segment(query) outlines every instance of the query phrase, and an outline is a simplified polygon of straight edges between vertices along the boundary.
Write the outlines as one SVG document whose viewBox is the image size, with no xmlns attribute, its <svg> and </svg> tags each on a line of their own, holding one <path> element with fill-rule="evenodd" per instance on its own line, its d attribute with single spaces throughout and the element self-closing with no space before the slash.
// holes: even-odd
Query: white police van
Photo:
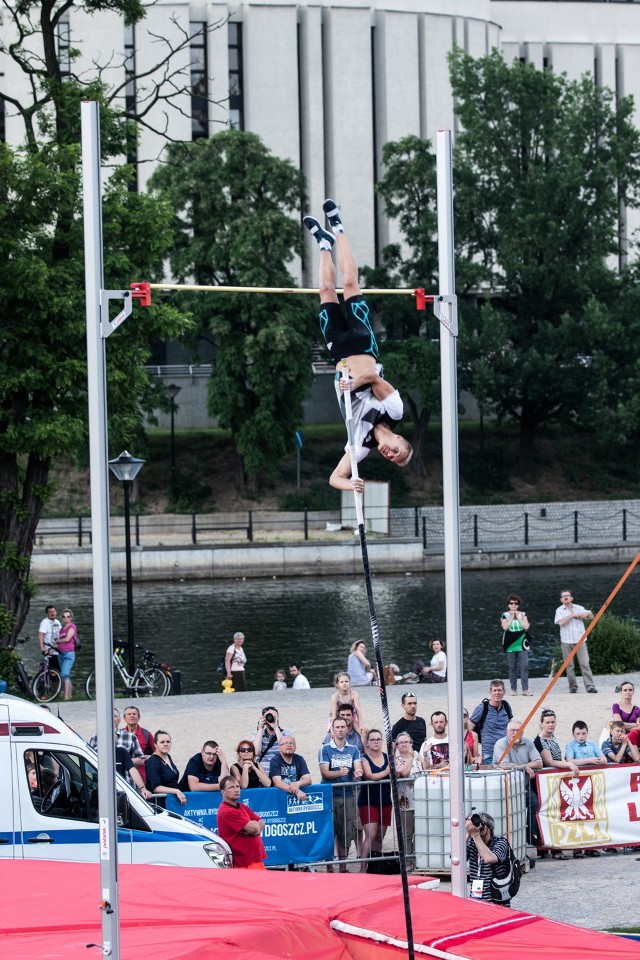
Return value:
<svg viewBox="0 0 640 960">
<path fill-rule="evenodd" d="M 83 739 L 52 713 L 40 706 L 3 693 L 0 697 L 0 858 L 75 861 L 99 861 L 97 755 Z M 232 856 L 228 845 L 214 833 L 173 813 L 153 808 L 121 777 L 117 775 L 119 862 L 194 867 L 232 867 Z"/>
</svg>

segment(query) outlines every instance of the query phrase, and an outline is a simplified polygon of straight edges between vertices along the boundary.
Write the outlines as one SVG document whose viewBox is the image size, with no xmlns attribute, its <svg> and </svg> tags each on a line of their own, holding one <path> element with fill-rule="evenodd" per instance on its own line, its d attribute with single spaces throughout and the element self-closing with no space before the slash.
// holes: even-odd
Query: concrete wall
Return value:
<svg viewBox="0 0 640 960">
<path fill-rule="evenodd" d="M 228 545 L 174 548 L 140 548 L 132 550 L 132 574 L 135 581 L 277 577 L 355 575 L 361 572 L 362 560 L 359 542 L 354 538 L 328 543 L 295 543 Z M 499 549 L 476 550 L 467 548 L 461 551 L 461 565 L 464 570 L 519 568 L 630 563 L 636 555 L 640 542 L 630 543 L 540 546 L 517 550 Z M 378 574 L 445 570 L 443 548 L 432 548 L 423 552 L 420 540 L 368 540 L 368 553 L 372 569 Z M 89 581 L 92 577 L 92 557 L 89 549 L 68 551 L 36 551 L 32 557 L 31 574 L 39 584 Z M 113 550 L 111 554 L 113 580 L 125 580 L 125 554 L 123 550 Z"/>
</svg>

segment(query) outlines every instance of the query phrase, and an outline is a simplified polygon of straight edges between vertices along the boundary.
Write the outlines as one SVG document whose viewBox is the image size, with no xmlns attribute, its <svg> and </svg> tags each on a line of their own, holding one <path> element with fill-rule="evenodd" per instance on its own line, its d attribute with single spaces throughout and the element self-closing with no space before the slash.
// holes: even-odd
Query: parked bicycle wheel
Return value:
<svg viewBox="0 0 640 960">
<path fill-rule="evenodd" d="M 55 669 L 50 667 L 47 670 L 41 669 L 34 679 L 31 692 L 34 699 L 40 702 L 49 702 L 55 699 L 59 695 L 62 685 L 62 679 L 60 673 Z"/>
<path fill-rule="evenodd" d="M 136 684 L 137 688 L 136 693 L 140 696 L 168 696 L 170 689 L 170 681 L 166 674 L 159 668 L 155 667 L 147 670 L 141 671 Z"/>
<path fill-rule="evenodd" d="M 166 663 L 157 661 L 153 651 L 147 649 L 143 652 L 140 665 L 140 669 L 146 673 L 153 669 L 158 669 L 166 676 L 169 688 L 165 695 L 169 695 L 172 690 L 173 684 L 172 667 Z"/>
<path fill-rule="evenodd" d="M 96 696 L 95 669 L 88 675 L 85 685 L 85 690 L 87 697 L 91 700 L 95 700 Z"/>
<path fill-rule="evenodd" d="M 157 665 L 155 669 L 159 670 L 164 676 L 166 680 L 167 685 L 167 689 L 163 695 L 167 696 L 171 694 L 173 686 L 173 679 L 172 674 L 170 669 L 162 665 Z"/>
<path fill-rule="evenodd" d="M 32 683 L 24 665 L 21 660 L 18 660 L 16 664 L 16 670 L 15 681 L 16 687 L 28 697 L 32 696 Z"/>
</svg>

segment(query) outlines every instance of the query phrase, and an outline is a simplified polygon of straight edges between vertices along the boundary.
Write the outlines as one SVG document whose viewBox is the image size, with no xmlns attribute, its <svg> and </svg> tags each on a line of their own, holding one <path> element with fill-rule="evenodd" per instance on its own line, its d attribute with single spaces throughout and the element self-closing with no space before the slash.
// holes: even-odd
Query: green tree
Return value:
<svg viewBox="0 0 640 960">
<path fill-rule="evenodd" d="M 5 29 L 13 31 L 15 41 L 2 50 L 26 77 L 24 99 L 15 98 L 13 87 L 0 89 L 7 110 L 23 120 L 24 145 L 14 149 L 0 144 L 0 293 L 4 310 L 0 338 L 0 643 L 5 643 L 20 631 L 35 587 L 28 574 L 36 526 L 51 490 L 49 475 L 53 459 L 86 449 L 86 348 L 80 160 L 80 102 L 87 98 L 101 101 L 103 158 L 123 156 L 130 127 L 124 117 L 106 106 L 107 93 L 99 81 L 84 83 L 70 74 L 63 77 L 57 55 L 57 30 L 60 19 L 73 5 L 26 2 L 5 9 Z M 171 238 L 169 209 L 157 200 L 131 192 L 131 171 L 123 167 L 111 174 L 104 201 L 105 281 L 107 287 L 126 287 L 130 281 L 159 272 Z M 131 321 L 107 342 L 107 359 L 112 442 L 125 443 L 138 429 L 152 389 L 144 368 L 150 340 L 176 333 L 181 322 L 176 312 L 163 307 L 151 309 L 142 322 Z M 144 14 L 138 0 L 99 0 L 83 5 L 87 13 L 109 9 L 134 22 Z"/>
<path fill-rule="evenodd" d="M 476 311 L 469 337 L 481 336 L 492 372 L 486 395 L 498 416 L 515 418 L 520 424 L 519 466 L 523 476 L 532 479 L 536 432 L 541 423 L 577 417 L 594 386 L 596 370 L 588 361 L 587 303 L 612 287 L 612 275 L 605 261 L 618 251 L 618 204 L 637 205 L 640 179 L 640 135 L 632 122 L 633 103 L 628 97 L 616 101 L 610 90 L 596 87 L 588 75 L 576 82 L 517 60 L 507 64 L 498 51 L 476 61 L 458 50 L 451 56 L 451 81 L 461 128 L 455 145 L 456 231 L 460 258 L 482 270 L 484 304 Z"/>
<path fill-rule="evenodd" d="M 624 271 L 604 297 L 590 300 L 585 312 L 589 333 L 589 360 L 594 370 L 594 387 L 587 398 L 586 419 L 595 426 L 597 441 L 611 454 L 611 448 L 622 455 L 630 473 L 637 477 L 638 457 L 637 450 L 640 437 L 640 331 L 640 264 L 636 262 Z"/>
<path fill-rule="evenodd" d="M 295 254 L 302 254 L 302 233 L 298 219 L 291 216 L 305 205 L 304 179 L 291 163 L 273 156 L 256 135 L 233 130 L 188 145 L 172 144 L 166 149 L 165 164 L 154 173 L 149 185 L 174 207 L 176 240 L 170 259 L 172 272 L 178 281 L 209 285 L 292 287 L 294 282 L 286 266 Z M 311 348 L 316 330 L 308 302 L 285 296 L 217 293 L 187 296 L 182 300 L 189 308 L 201 334 L 210 334 L 216 350 L 209 392 L 210 413 L 231 431 L 237 455 L 237 483 L 256 492 L 263 476 L 273 476 L 284 453 L 293 448 L 295 431 L 301 416 L 301 406 L 311 380 Z"/>
<path fill-rule="evenodd" d="M 437 259 L 435 196 L 436 184 L 435 158 L 429 141 L 409 135 L 399 141 L 384 144 L 382 157 L 385 172 L 376 189 L 382 198 L 387 216 L 395 220 L 402 235 L 403 243 L 390 243 L 383 249 L 381 265 L 375 268 L 364 267 L 362 271 L 366 286 L 385 287 L 424 287 L 428 293 L 434 291 Z M 423 474 L 427 456 L 427 431 L 432 414 L 440 409 L 439 349 L 436 342 L 439 335 L 438 324 L 428 306 L 426 314 L 416 310 L 415 303 L 396 297 L 376 299 L 373 305 L 383 325 L 385 333 L 383 352 L 385 375 L 400 391 L 412 417 L 414 456 L 410 465 L 415 472 Z"/>
</svg>

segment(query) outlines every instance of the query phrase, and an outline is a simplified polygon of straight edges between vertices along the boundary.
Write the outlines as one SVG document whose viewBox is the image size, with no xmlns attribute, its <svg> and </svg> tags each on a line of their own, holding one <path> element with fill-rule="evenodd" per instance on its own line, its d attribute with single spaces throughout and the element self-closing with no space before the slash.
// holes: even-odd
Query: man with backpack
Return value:
<svg viewBox="0 0 640 960">
<path fill-rule="evenodd" d="M 503 837 L 495 837 L 495 822 L 487 812 L 473 813 L 466 821 L 467 841 L 467 858 L 469 866 L 470 890 L 470 899 L 481 900 L 510 907 L 510 900 L 518 892 L 520 877 L 520 867 L 507 840 Z"/>
<path fill-rule="evenodd" d="M 472 712 L 469 723 L 470 729 L 475 731 L 478 735 L 481 743 L 483 764 L 492 766 L 494 747 L 497 741 L 506 735 L 507 727 L 514 714 L 508 702 L 504 700 L 505 688 L 504 682 L 499 679 L 495 679 L 490 682 L 489 699 L 485 698 Z"/>
</svg>

